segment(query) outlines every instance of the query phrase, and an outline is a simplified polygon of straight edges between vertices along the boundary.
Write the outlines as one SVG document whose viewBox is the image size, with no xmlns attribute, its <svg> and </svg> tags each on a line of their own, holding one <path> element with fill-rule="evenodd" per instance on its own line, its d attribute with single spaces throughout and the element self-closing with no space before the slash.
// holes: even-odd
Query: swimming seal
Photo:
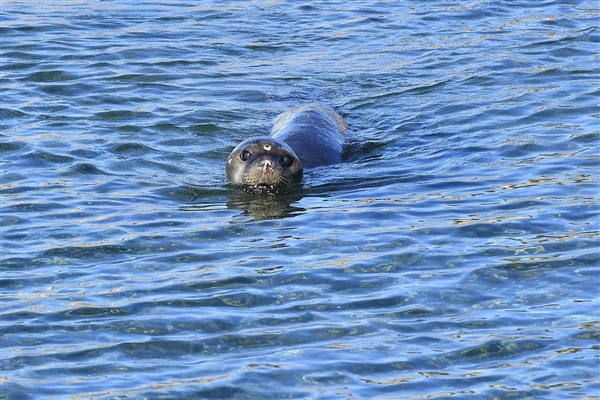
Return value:
<svg viewBox="0 0 600 400">
<path fill-rule="evenodd" d="M 312 103 L 289 109 L 276 117 L 270 136 L 251 138 L 240 143 L 231 153 L 226 164 L 226 178 L 229 183 L 253 191 L 284 192 L 302 181 L 304 168 L 311 168 L 340 162 L 347 128 L 346 122 L 338 113 L 326 106 L 316 103 Z"/>
</svg>

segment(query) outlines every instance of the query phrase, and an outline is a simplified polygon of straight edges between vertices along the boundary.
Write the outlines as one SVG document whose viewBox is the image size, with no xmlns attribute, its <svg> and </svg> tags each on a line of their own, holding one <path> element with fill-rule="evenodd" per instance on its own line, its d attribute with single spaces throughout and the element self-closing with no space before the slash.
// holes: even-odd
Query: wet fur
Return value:
<svg viewBox="0 0 600 400">
<path fill-rule="evenodd" d="M 286 191 L 296 184 L 302 182 L 303 167 L 309 168 L 341 162 L 341 158 L 347 127 L 346 123 L 341 116 L 330 108 L 316 103 L 312 103 L 290 109 L 276 117 L 270 136 L 247 139 L 234 149 L 228 159 L 226 169 L 227 182 L 253 191 L 262 190 L 278 192 Z M 292 157 L 295 163 L 290 167 L 286 167 L 282 162 L 284 155 Z M 273 163 L 273 168 L 265 168 L 259 164 L 266 159 Z M 247 152 L 252 155 L 246 160 L 241 158 L 243 152 Z"/>
</svg>

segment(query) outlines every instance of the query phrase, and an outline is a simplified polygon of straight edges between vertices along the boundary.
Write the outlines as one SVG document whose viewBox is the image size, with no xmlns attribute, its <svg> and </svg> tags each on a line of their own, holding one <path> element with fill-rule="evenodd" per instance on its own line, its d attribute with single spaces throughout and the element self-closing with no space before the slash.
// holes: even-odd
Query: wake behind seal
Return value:
<svg viewBox="0 0 600 400">
<path fill-rule="evenodd" d="M 270 135 L 248 139 L 239 144 L 231 153 L 226 164 L 226 176 L 228 183 L 252 191 L 263 191 L 276 193 L 285 192 L 302 182 L 304 168 L 308 168 L 339 163 L 343 149 L 347 124 L 339 114 L 329 107 L 316 103 L 311 103 L 289 109 L 276 117 Z"/>
</svg>

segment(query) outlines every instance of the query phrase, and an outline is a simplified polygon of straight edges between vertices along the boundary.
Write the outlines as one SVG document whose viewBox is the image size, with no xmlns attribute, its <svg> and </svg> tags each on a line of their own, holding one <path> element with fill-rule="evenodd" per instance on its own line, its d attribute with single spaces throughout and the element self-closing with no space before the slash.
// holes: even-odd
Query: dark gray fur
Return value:
<svg viewBox="0 0 600 400">
<path fill-rule="evenodd" d="M 340 115 L 330 108 L 317 103 L 312 103 L 290 109 L 278 116 L 271 132 L 271 137 L 283 141 L 293 149 L 305 168 L 310 168 L 322 165 L 340 163 L 347 128 L 346 123 Z"/>
</svg>

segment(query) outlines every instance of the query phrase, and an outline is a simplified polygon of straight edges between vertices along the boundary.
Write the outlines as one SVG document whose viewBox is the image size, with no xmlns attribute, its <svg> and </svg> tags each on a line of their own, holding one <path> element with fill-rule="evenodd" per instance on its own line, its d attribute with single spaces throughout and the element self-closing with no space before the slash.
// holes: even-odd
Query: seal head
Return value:
<svg viewBox="0 0 600 400">
<path fill-rule="evenodd" d="M 226 178 L 229 183 L 254 191 L 284 192 L 302 181 L 303 167 L 301 162 L 291 147 L 282 141 L 271 137 L 259 137 L 245 140 L 234 149 L 227 160 L 226 169 Z"/>
</svg>

